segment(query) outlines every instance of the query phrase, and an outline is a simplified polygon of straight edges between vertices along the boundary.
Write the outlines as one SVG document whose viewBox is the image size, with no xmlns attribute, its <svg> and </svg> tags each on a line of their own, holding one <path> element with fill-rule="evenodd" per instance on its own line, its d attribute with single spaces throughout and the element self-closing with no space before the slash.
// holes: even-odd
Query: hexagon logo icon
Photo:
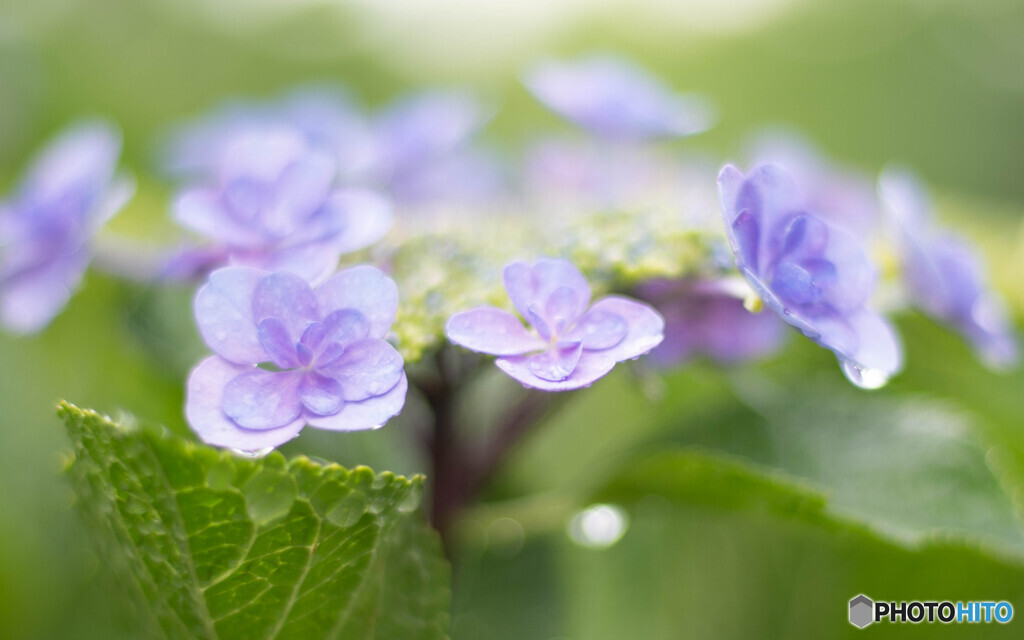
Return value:
<svg viewBox="0 0 1024 640">
<path fill-rule="evenodd" d="M 864 628 L 873 622 L 873 601 L 863 594 L 860 594 L 849 601 L 849 622 L 859 628 Z"/>
</svg>

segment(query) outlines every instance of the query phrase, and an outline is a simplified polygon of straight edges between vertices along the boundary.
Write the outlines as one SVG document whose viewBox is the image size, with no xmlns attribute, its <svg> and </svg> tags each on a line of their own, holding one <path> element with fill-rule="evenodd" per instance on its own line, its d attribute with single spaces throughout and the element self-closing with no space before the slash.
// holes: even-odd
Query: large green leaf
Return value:
<svg viewBox="0 0 1024 640">
<path fill-rule="evenodd" d="M 99 531 L 105 559 L 126 577 L 138 599 L 138 622 L 150 633 L 172 638 L 258 638 L 429 639 L 445 637 L 448 623 L 449 571 L 435 534 L 426 525 L 419 510 L 422 478 L 409 479 L 360 467 L 350 471 L 333 464 L 321 465 L 300 456 L 288 462 L 278 452 L 256 460 L 193 444 L 151 428 L 117 425 L 93 412 L 62 403 L 60 410 L 76 450 L 69 468 L 82 510 Z"/>
<path fill-rule="evenodd" d="M 609 549 L 595 550 L 562 543 L 566 575 L 571 577 L 563 635 L 597 640 L 623 637 L 664 638 L 855 637 L 862 632 L 848 624 L 845 611 L 850 598 L 862 592 L 878 600 L 1018 600 L 1024 596 L 1024 565 L 1019 556 L 1009 555 L 975 538 L 948 534 L 907 541 L 846 515 L 828 496 L 798 478 L 728 455 L 692 448 L 676 448 L 640 458 L 627 466 L 594 498 L 624 507 L 630 522 L 623 539 Z M 872 633 L 897 637 L 934 637 L 946 631 L 941 624 L 904 625 L 878 624 Z M 1011 625 L 977 625 L 970 637 L 1017 637 Z"/>
</svg>

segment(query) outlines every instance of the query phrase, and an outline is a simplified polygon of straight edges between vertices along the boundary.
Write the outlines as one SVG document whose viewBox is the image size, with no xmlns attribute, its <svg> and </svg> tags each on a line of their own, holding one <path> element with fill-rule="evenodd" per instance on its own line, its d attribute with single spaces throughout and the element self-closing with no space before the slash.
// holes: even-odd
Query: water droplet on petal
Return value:
<svg viewBox="0 0 1024 640">
<path fill-rule="evenodd" d="M 264 457 L 274 450 L 274 447 L 265 447 L 254 450 L 246 450 L 235 448 L 229 449 L 233 452 L 243 457 L 254 459 L 258 459 Z"/>
<path fill-rule="evenodd" d="M 849 361 L 842 361 L 841 364 L 842 371 L 849 381 L 856 386 L 863 389 L 877 389 L 886 385 L 889 379 L 889 374 L 881 370 L 861 367 Z"/>
</svg>

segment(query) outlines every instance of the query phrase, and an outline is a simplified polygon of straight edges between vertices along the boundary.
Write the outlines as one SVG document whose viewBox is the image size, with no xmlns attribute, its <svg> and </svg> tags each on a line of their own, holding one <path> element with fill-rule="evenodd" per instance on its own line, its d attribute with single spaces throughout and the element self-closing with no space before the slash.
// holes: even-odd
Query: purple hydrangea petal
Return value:
<svg viewBox="0 0 1024 640">
<path fill-rule="evenodd" d="M 734 165 L 725 165 L 719 175 L 719 191 L 725 214 L 726 232 L 737 259 L 738 266 L 747 267 L 757 274 L 769 268 L 772 260 L 782 249 L 778 239 L 797 214 L 801 213 L 801 203 L 796 183 L 782 168 L 775 165 L 765 165 L 757 167 L 745 178 Z"/>
<path fill-rule="evenodd" d="M 389 343 L 379 339 L 367 338 L 350 343 L 339 356 L 328 361 L 317 361 L 317 370 L 335 379 L 341 384 L 343 397 L 346 401 L 357 402 L 383 393 L 395 385 L 403 373 L 403 358 Z"/>
<path fill-rule="evenodd" d="M 858 349 L 850 355 L 850 360 L 860 368 L 883 372 L 887 377 L 902 369 L 902 346 L 894 329 L 881 315 L 865 308 L 849 317 L 848 321 L 858 338 Z"/>
<path fill-rule="evenodd" d="M 486 116 L 478 100 L 469 93 L 454 91 L 431 91 L 404 99 L 393 105 L 384 113 L 378 125 L 378 134 L 380 138 L 388 177 L 393 179 L 405 172 L 445 155 L 465 140 L 484 123 Z"/>
<path fill-rule="evenodd" d="M 194 305 L 195 315 L 200 332 L 207 345 L 219 355 L 232 362 L 239 364 L 257 364 L 267 360 L 267 356 L 260 342 L 252 308 L 252 299 L 258 283 L 266 274 L 260 271 L 244 267 L 226 267 L 213 272 L 206 283 L 197 293 Z"/>
<path fill-rule="evenodd" d="M 273 204 L 273 218 L 278 221 L 277 226 L 280 235 L 290 235 L 300 230 L 312 214 L 322 206 L 327 198 L 336 177 L 336 168 L 333 158 L 325 152 L 313 149 L 306 152 L 300 160 L 294 162 L 282 171 L 276 182 L 275 197 Z"/>
<path fill-rule="evenodd" d="M 94 120 L 79 123 L 64 131 L 44 148 L 34 159 L 21 185 L 21 192 L 38 201 L 52 202 L 63 199 L 69 194 L 92 194 L 110 184 L 113 179 L 121 149 L 121 137 L 114 124 L 101 120 Z"/>
<path fill-rule="evenodd" d="M 287 425 L 299 417 L 303 408 L 297 389 L 303 377 L 302 371 L 269 371 L 257 368 L 251 368 L 228 382 L 224 388 L 222 407 L 225 415 L 241 427 L 255 430 L 276 429 Z"/>
<path fill-rule="evenodd" d="M 241 374 L 250 371 L 253 367 L 236 365 L 218 356 L 211 356 L 200 363 L 191 373 L 187 385 L 187 396 L 185 410 L 187 420 L 202 441 L 215 446 L 229 447 L 246 451 L 252 451 L 278 446 L 297 436 L 305 424 L 304 420 L 299 418 L 276 429 L 253 430 L 243 428 L 227 417 L 222 408 L 222 402 L 226 386 Z"/>
<path fill-rule="evenodd" d="M 229 251 L 227 255 L 230 264 L 255 268 L 267 271 L 286 271 L 298 276 L 312 285 L 322 282 L 331 276 L 337 269 L 340 254 L 328 244 L 317 242 L 310 242 L 304 244 L 282 248 L 269 252 L 261 250 L 250 251 L 246 250 Z"/>
<path fill-rule="evenodd" d="M 289 334 L 288 326 L 278 317 L 269 317 L 261 320 L 258 326 L 258 337 L 261 345 L 273 364 L 283 369 L 288 369 L 300 366 L 296 357 L 295 339 Z"/>
<path fill-rule="evenodd" d="M 239 247 L 259 247 L 267 242 L 267 238 L 252 226 L 236 219 L 225 210 L 221 202 L 219 193 L 210 189 L 198 188 L 184 191 L 176 197 L 172 206 L 175 218 L 180 224 L 201 235 L 223 242 L 228 245 Z"/>
<path fill-rule="evenodd" d="M 481 307 L 453 315 L 448 321 L 446 327 L 446 336 L 453 342 L 471 350 L 496 355 L 517 355 L 540 350 L 546 347 L 545 342 L 525 328 L 519 319 L 509 312 L 491 307 Z"/>
<path fill-rule="evenodd" d="M 308 424 L 318 428 L 339 431 L 349 431 L 375 429 L 381 426 L 391 418 L 399 413 L 404 405 L 408 388 L 408 382 L 404 372 L 397 384 L 387 392 L 358 402 L 346 402 L 342 409 L 338 413 L 327 416 L 307 416 Z"/>
<path fill-rule="evenodd" d="M 545 61 L 535 66 L 524 79 L 524 84 L 537 98 L 554 111 L 597 134 L 613 138 L 646 138 L 656 136 L 684 136 L 700 132 L 710 127 L 714 119 L 710 106 L 698 96 L 676 94 L 654 77 L 623 59 L 613 56 L 597 54 L 570 62 Z"/>
<path fill-rule="evenodd" d="M 627 334 L 612 347 L 598 351 L 592 351 L 615 361 L 620 361 L 636 358 L 646 353 L 658 345 L 664 338 L 664 320 L 660 314 L 648 305 L 628 298 L 617 296 L 608 296 L 593 304 L 589 313 L 607 313 L 621 317 L 626 322 Z M 588 348 L 587 353 L 593 352 Z"/>
<path fill-rule="evenodd" d="M 376 192 L 360 189 L 344 189 L 334 191 L 325 201 L 321 210 L 311 221 L 313 228 L 320 234 L 319 241 L 329 246 L 337 253 L 347 253 L 367 247 L 381 239 L 390 229 L 393 223 L 392 203 L 386 198 Z"/>
<path fill-rule="evenodd" d="M 317 297 L 307 282 L 302 278 L 292 273 L 280 271 L 265 276 L 259 280 L 252 294 L 251 305 L 253 318 L 260 320 L 264 318 L 273 317 L 281 319 L 287 328 L 293 345 L 299 339 L 309 323 L 320 320 L 320 307 Z"/>
<path fill-rule="evenodd" d="M 72 253 L 5 277 L 0 277 L 0 323 L 9 330 L 18 334 L 34 333 L 43 329 L 66 305 L 85 272 L 89 257 L 87 251 L 80 249 Z"/>
<path fill-rule="evenodd" d="M 505 287 L 513 303 L 522 316 L 529 319 L 531 314 L 544 316 L 549 298 L 554 291 L 563 287 L 575 292 L 580 310 L 586 309 L 590 300 L 591 290 L 583 276 L 573 264 L 565 260 L 543 259 L 531 264 L 516 262 L 504 267 L 504 279 Z M 544 317 L 544 320 L 551 326 L 551 318 Z"/>
<path fill-rule="evenodd" d="M 340 382 L 336 380 L 313 371 L 309 371 L 303 376 L 298 388 L 299 397 L 306 410 L 317 416 L 326 416 L 339 412 L 345 403 Z"/>
<path fill-rule="evenodd" d="M 563 381 L 572 374 L 578 363 L 583 350 L 581 343 L 576 342 L 555 345 L 543 352 L 529 356 L 526 361 L 530 370 L 535 376 L 548 381 Z"/>
<path fill-rule="evenodd" d="M 395 283 L 382 272 L 374 267 L 363 265 L 341 271 L 322 284 L 316 292 L 322 310 L 326 314 L 343 309 L 355 309 L 362 313 L 370 323 L 370 337 L 383 338 L 387 333 L 397 313 L 398 301 L 398 292 Z"/>
<path fill-rule="evenodd" d="M 704 355 L 719 363 L 737 363 L 765 356 L 777 350 L 791 333 L 775 313 L 751 313 L 744 307 L 742 299 L 724 283 L 707 280 L 653 280 L 639 287 L 639 295 L 653 304 L 665 319 L 665 340 L 648 355 L 648 360 L 660 367 L 676 366 L 693 357 Z"/>
<path fill-rule="evenodd" d="M 496 365 L 503 371 L 527 387 L 548 391 L 564 391 L 576 389 L 588 386 L 609 372 L 614 366 L 616 361 L 600 352 L 588 352 L 584 351 L 581 355 L 571 374 L 565 379 L 558 381 L 547 380 L 538 376 L 531 370 L 530 363 L 531 356 L 511 356 L 499 357 L 496 361 Z"/>
<path fill-rule="evenodd" d="M 593 350 L 607 349 L 618 345 L 625 337 L 628 331 L 628 326 L 624 317 L 603 309 L 590 309 L 576 324 L 569 333 L 563 337 L 567 340 L 581 342 L 584 349 Z"/>
<path fill-rule="evenodd" d="M 549 321 L 554 335 L 562 335 L 583 313 L 586 309 L 586 304 L 589 300 L 581 298 L 577 291 L 571 288 L 562 286 L 556 289 L 549 295 L 544 308 L 544 315 Z"/>
<path fill-rule="evenodd" d="M 988 287 L 981 258 L 961 239 L 939 234 L 932 226 L 933 205 L 923 185 L 913 174 L 904 169 L 889 168 L 879 178 L 879 190 L 894 218 L 899 236 L 904 274 L 909 296 L 918 308 L 961 333 L 972 345 L 986 364 L 994 369 L 1002 369 L 1016 364 L 1019 354 L 1018 338 L 1001 300 Z"/>
<path fill-rule="evenodd" d="M 346 346 L 358 340 L 370 337 L 371 325 L 365 316 L 358 310 L 349 308 L 333 312 L 324 319 L 323 324 L 325 331 L 324 340 Z"/>
</svg>

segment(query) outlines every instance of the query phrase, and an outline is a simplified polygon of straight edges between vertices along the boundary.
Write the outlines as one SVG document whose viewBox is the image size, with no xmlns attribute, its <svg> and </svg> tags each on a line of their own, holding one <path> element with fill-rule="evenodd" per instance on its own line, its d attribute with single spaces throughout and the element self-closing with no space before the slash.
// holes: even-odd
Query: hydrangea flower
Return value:
<svg viewBox="0 0 1024 640">
<path fill-rule="evenodd" d="M 1007 368 L 1017 363 L 1019 356 L 1018 340 L 1002 301 L 988 286 L 981 260 L 965 242 L 935 229 L 932 220 L 933 206 L 921 182 L 906 169 L 891 168 L 882 173 L 879 180 L 879 190 L 895 221 L 900 245 L 904 277 L 909 295 L 915 305 L 934 318 L 958 331 L 967 339 L 988 366 L 998 369 Z"/>
<path fill-rule="evenodd" d="M 648 355 L 647 360 L 661 367 L 677 366 L 694 357 L 703 356 L 720 363 L 733 364 L 767 356 L 779 349 L 786 339 L 785 324 L 774 314 L 752 313 L 744 307 L 744 295 L 750 291 L 742 282 L 735 283 L 747 291 L 737 291 L 729 280 L 688 279 L 658 279 L 642 283 L 637 289 L 638 296 L 650 302 L 665 317 L 665 340 Z"/>
<path fill-rule="evenodd" d="M 187 387 L 186 417 L 194 430 L 207 443 L 251 452 L 277 446 L 295 437 L 305 425 L 341 432 L 377 428 L 402 410 L 408 386 L 401 355 L 384 339 L 396 315 L 398 295 L 395 283 L 374 267 L 358 266 L 337 273 L 314 290 L 305 280 L 284 270 L 271 273 L 245 267 L 228 267 L 214 271 L 195 298 L 195 314 L 203 339 L 216 354 L 204 360 L 192 371 Z"/>
<path fill-rule="evenodd" d="M 531 264 L 516 262 L 504 267 L 505 287 L 515 307 L 531 326 L 528 330 L 514 314 L 497 308 L 483 307 L 455 314 L 447 322 L 446 333 L 450 341 L 472 350 L 499 356 L 496 363 L 499 368 L 526 386 L 549 391 L 564 391 L 588 386 L 609 372 L 617 362 L 639 357 L 658 345 L 663 339 L 664 322 L 660 315 L 647 305 L 624 297 L 608 296 L 590 305 L 591 289 L 576 267 L 565 260 L 544 259 Z"/>
<path fill-rule="evenodd" d="M 121 149 L 120 135 L 112 124 L 102 121 L 91 121 L 75 125 L 49 144 L 35 159 L 11 198 L 0 203 L 0 323 L 13 333 L 31 333 L 43 329 L 64 307 L 83 276 L 91 257 L 92 239 L 103 225 L 127 203 L 134 191 L 132 179 L 116 172 Z"/>
<path fill-rule="evenodd" d="M 701 97 L 675 93 L 651 75 L 624 59 L 606 54 L 594 54 L 572 61 L 544 61 L 536 65 L 525 75 L 524 84 L 547 107 L 598 136 L 612 139 L 633 140 L 661 137 L 678 137 L 692 135 L 710 128 L 714 119 L 710 106 Z"/>
<path fill-rule="evenodd" d="M 866 304 L 874 288 L 876 273 L 860 245 L 851 235 L 832 225 L 808 207 L 796 184 L 785 170 L 776 165 L 762 165 L 745 177 L 735 166 L 727 165 L 721 171 L 718 181 L 726 231 L 739 270 L 763 302 L 783 319 L 820 345 L 833 351 L 850 381 L 864 388 L 878 388 L 901 368 L 901 347 L 893 328 Z"/>
<path fill-rule="evenodd" d="M 337 166 L 334 154 L 311 142 L 304 132 L 294 127 L 278 126 L 241 132 L 217 147 L 216 174 L 204 184 L 186 189 L 178 195 L 174 205 L 175 217 L 180 224 L 213 241 L 212 246 L 185 255 L 169 267 L 171 275 L 188 275 L 188 271 L 227 263 L 269 270 L 289 270 L 311 281 L 318 281 L 333 272 L 341 255 L 367 246 L 382 237 L 391 226 L 391 207 L 387 200 L 372 191 L 336 187 Z"/>
</svg>

